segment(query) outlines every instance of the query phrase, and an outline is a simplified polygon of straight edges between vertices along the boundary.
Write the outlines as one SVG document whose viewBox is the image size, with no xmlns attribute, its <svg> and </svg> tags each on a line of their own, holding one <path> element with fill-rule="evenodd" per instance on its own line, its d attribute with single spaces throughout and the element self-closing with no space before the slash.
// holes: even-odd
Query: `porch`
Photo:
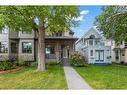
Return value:
<svg viewBox="0 0 127 95">
<path fill-rule="evenodd" d="M 46 41 L 46 50 L 45 48 L 46 52 L 46 61 L 55 61 L 59 62 L 62 61 L 63 58 L 69 58 L 69 57 L 72 51 L 73 52 L 75 50 L 74 43 L 77 39 L 73 38 L 67 38 L 63 37 L 65 38 L 61 37 L 57 38 L 51 37 L 53 38 L 49 37 L 51 38 L 47 38 Z"/>
<path fill-rule="evenodd" d="M 88 46 L 87 48 L 83 48 L 84 54 L 84 55 L 88 57 L 86 57 L 87 59 L 89 64 L 96 64 L 100 65 L 111 64 L 111 48 L 108 46 Z"/>
<path fill-rule="evenodd" d="M 114 56 L 113 57 L 113 62 L 117 63 L 121 63 L 122 64 L 127 63 L 127 49 L 125 48 L 114 48 L 113 51 Z"/>
</svg>

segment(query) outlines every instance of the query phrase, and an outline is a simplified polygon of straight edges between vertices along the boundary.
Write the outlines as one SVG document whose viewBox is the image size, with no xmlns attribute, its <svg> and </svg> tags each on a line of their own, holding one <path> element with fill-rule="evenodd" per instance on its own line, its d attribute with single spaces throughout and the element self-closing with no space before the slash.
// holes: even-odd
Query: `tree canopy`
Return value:
<svg viewBox="0 0 127 95">
<path fill-rule="evenodd" d="M 26 31 L 30 32 L 33 27 L 37 27 L 43 23 L 44 27 L 45 27 L 46 31 L 56 31 L 63 30 L 63 28 L 68 27 L 68 28 L 71 27 L 75 26 L 78 23 L 73 19 L 79 16 L 79 8 L 76 6 L 1 6 L 0 9 L 0 29 L 2 30 L 5 25 L 8 26 L 11 31 Z"/>
<path fill-rule="evenodd" d="M 104 36 L 107 38 L 112 39 L 116 41 L 116 43 L 120 43 L 122 41 L 127 41 L 127 7 L 125 6 L 104 6 L 106 7 L 102 7 L 102 13 L 96 18 L 96 22 L 95 22 L 97 26 L 97 28 L 101 31 L 103 31 Z"/>
</svg>

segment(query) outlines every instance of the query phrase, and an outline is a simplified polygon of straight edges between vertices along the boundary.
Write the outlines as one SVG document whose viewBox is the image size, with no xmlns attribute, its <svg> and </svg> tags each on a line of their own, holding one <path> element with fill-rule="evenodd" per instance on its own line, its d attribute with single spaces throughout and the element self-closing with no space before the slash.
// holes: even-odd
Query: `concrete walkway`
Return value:
<svg viewBox="0 0 127 95">
<path fill-rule="evenodd" d="M 93 89 L 85 81 L 71 66 L 67 65 L 68 63 L 67 59 L 64 59 L 64 61 L 63 61 L 66 64 L 64 65 L 64 73 L 65 73 L 66 81 L 67 81 L 68 89 L 71 89 L 71 90 L 78 90 L 79 89 L 81 90 L 81 89 L 87 89 L 88 90 L 89 89 L 90 90 L 90 89 Z M 65 62 L 66 62 L 66 63 Z"/>
</svg>

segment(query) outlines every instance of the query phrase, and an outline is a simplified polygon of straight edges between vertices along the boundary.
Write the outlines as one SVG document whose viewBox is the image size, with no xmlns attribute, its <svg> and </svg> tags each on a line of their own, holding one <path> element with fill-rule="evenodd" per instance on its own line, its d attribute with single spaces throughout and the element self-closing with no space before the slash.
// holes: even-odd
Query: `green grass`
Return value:
<svg viewBox="0 0 127 95">
<path fill-rule="evenodd" d="M 97 89 L 127 89 L 127 67 L 123 66 L 112 65 L 110 66 L 96 66 L 90 65 L 92 66 L 84 67 L 75 67 L 76 71 L 85 79 L 92 88 Z"/>
<path fill-rule="evenodd" d="M 46 71 L 42 72 L 36 72 L 36 67 L 34 66 L 23 68 L 22 70 L 15 72 L 17 73 L 12 74 L 12 73 L 0 75 L 0 89 L 67 89 L 67 86 L 62 66 L 58 65 L 51 65 L 53 66 L 48 66 L 48 69 Z"/>
</svg>

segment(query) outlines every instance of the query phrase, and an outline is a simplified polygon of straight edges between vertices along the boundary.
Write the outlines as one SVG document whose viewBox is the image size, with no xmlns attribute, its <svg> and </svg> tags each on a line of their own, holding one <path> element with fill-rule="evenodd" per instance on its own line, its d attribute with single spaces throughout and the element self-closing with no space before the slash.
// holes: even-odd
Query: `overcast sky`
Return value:
<svg viewBox="0 0 127 95">
<path fill-rule="evenodd" d="M 75 20 L 80 20 L 80 25 L 77 27 L 73 29 L 71 29 L 75 32 L 74 37 L 79 37 L 80 38 L 83 34 L 84 36 L 84 33 L 88 31 L 90 27 L 91 28 L 92 27 L 95 20 L 95 17 L 99 15 L 100 13 L 101 15 L 102 10 L 101 12 L 101 7 L 103 6 L 80 6 L 80 17 L 79 17 Z"/>
</svg>

